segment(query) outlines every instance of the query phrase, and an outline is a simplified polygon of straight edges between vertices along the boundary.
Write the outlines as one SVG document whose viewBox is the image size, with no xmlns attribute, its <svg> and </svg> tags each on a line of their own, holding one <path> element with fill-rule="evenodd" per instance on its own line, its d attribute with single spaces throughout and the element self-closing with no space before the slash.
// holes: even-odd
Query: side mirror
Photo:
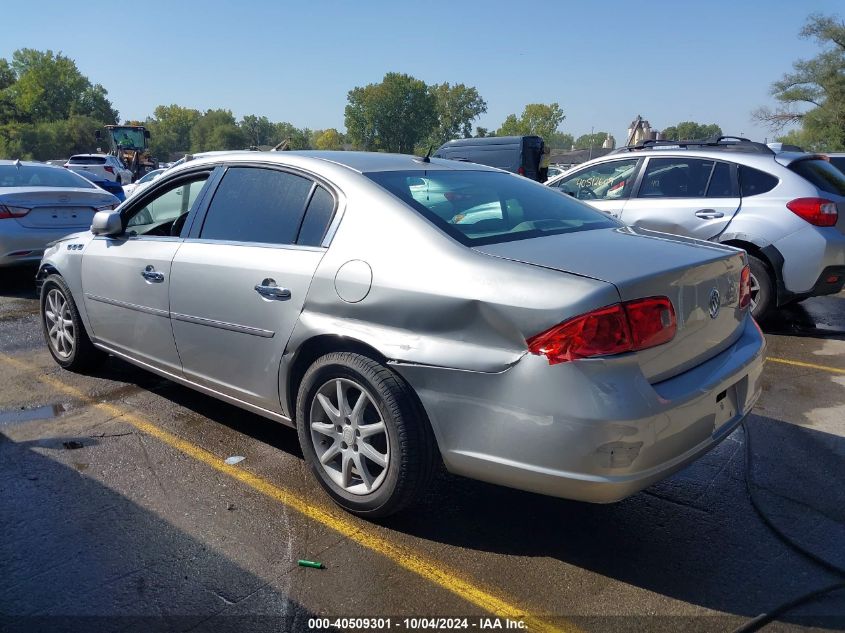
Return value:
<svg viewBox="0 0 845 633">
<path fill-rule="evenodd" d="M 91 231 L 96 235 L 104 235 L 109 236 L 119 234 L 123 229 L 120 213 L 112 211 L 99 211 L 94 215 L 91 227 Z"/>
<path fill-rule="evenodd" d="M 150 139 L 150 132 L 149 130 L 145 130 L 144 132 L 144 136 L 146 139 Z"/>
</svg>

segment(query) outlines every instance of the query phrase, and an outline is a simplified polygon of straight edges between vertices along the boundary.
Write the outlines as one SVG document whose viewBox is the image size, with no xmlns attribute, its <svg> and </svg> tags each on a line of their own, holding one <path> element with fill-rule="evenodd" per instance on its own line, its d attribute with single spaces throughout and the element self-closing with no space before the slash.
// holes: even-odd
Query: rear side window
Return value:
<svg viewBox="0 0 845 633">
<path fill-rule="evenodd" d="M 74 156 L 69 159 L 69 164 L 76 165 L 102 165 L 106 163 L 106 157 L 96 156 L 89 157 L 83 156 Z"/>
<path fill-rule="evenodd" d="M 769 192 L 778 184 L 779 180 L 775 177 L 762 171 L 742 165 L 739 168 L 740 192 L 742 197 L 747 197 L 761 194 Z"/>
<path fill-rule="evenodd" d="M 297 242 L 301 245 L 312 246 L 320 246 L 325 236 L 334 214 L 335 202 L 331 194 L 324 187 L 317 186 L 307 208 Z"/>
<path fill-rule="evenodd" d="M 731 169 L 729 165 L 725 163 L 718 162 L 714 167 L 707 190 L 707 198 L 721 198 L 736 197 L 736 191 L 731 174 Z"/>
<path fill-rule="evenodd" d="M 845 175 L 834 166 L 827 161 L 821 159 L 798 160 L 789 165 L 789 169 L 808 180 L 815 186 L 824 192 L 831 193 L 836 195 L 845 196 Z"/>
<path fill-rule="evenodd" d="M 716 161 L 690 158 L 650 158 L 639 191 L 638 198 L 695 198 L 704 197 Z"/>
<path fill-rule="evenodd" d="M 307 198 L 313 184 L 309 179 L 292 174 L 275 170 L 249 167 L 234 167 L 227 170 L 211 202 L 199 237 L 203 239 L 280 244 L 294 244 L 304 215 Z"/>
</svg>

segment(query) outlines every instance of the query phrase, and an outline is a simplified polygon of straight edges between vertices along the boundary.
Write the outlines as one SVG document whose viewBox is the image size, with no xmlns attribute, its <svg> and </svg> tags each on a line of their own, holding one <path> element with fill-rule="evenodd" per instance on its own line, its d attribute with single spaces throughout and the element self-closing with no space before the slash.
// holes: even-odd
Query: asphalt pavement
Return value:
<svg viewBox="0 0 845 633">
<path fill-rule="evenodd" d="M 306 471 L 293 430 L 187 389 L 111 357 L 94 375 L 73 374 L 56 367 L 43 343 L 31 270 L 0 271 L 0 631 L 74 630 L 101 631 L 270 631 L 363 630 L 344 618 L 380 618 L 394 630 L 446 630 L 426 618 L 456 618 L 470 629 L 526 626 L 528 630 L 616 631 L 661 630 L 726 631 L 803 593 L 842 579 L 785 546 L 754 512 L 746 490 L 745 430 L 737 430 L 714 450 L 676 475 L 618 504 L 592 505 L 529 494 L 440 473 L 423 503 L 380 523 L 363 522 L 336 509 Z M 752 439 L 752 473 L 761 507 L 779 529 L 820 557 L 845 567 L 845 293 L 811 300 L 787 310 L 764 326 L 769 346 L 763 397 L 746 423 Z M 845 594 L 842 590 L 782 615 L 768 630 L 845 630 Z M 323 570 L 298 566 L 299 558 L 322 562 Z M 246 458 L 233 466 L 224 462 L 232 455 Z"/>
</svg>

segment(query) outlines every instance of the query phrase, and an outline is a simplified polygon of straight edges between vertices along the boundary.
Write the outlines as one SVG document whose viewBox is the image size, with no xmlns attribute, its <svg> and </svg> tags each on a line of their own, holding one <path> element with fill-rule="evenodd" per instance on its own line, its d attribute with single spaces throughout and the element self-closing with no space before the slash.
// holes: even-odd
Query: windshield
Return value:
<svg viewBox="0 0 845 633">
<path fill-rule="evenodd" d="M 53 187 L 76 188 L 96 188 L 89 181 L 71 171 L 59 167 L 22 165 L 18 166 L 12 165 L 0 165 L 0 187 Z"/>
<path fill-rule="evenodd" d="M 130 128 L 119 128 L 111 130 L 115 145 L 119 147 L 143 148 L 144 144 L 144 138 L 143 131 Z"/>
<path fill-rule="evenodd" d="M 365 175 L 413 208 L 461 243 L 471 246 L 525 239 L 545 235 L 620 226 L 620 224 L 588 206 L 558 192 L 522 177 L 498 172 L 434 170 L 422 171 L 375 172 Z"/>
</svg>

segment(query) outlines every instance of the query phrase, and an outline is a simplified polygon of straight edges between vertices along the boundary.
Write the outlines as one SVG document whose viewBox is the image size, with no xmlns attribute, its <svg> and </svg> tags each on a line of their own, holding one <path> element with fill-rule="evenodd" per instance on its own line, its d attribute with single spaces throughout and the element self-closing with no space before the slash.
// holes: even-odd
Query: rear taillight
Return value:
<svg viewBox="0 0 845 633">
<path fill-rule="evenodd" d="M 608 306 L 568 320 L 527 340 L 529 351 L 534 354 L 546 356 L 550 365 L 591 357 L 604 356 L 645 349 L 668 342 L 675 336 L 677 326 L 674 308 L 667 297 L 653 297 Z"/>
<path fill-rule="evenodd" d="M 29 208 L 12 206 L 0 204 L 0 219 L 20 218 L 26 215 L 32 210 Z"/>
<path fill-rule="evenodd" d="M 744 309 L 750 306 L 751 302 L 751 279 L 750 268 L 747 264 L 741 271 L 739 294 L 739 305 L 740 309 Z"/>
<path fill-rule="evenodd" d="M 800 217 L 811 224 L 822 227 L 830 227 L 836 225 L 838 218 L 838 211 L 835 203 L 829 200 L 821 198 L 798 198 L 787 203 L 787 208 Z"/>
<path fill-rule="evenodd" d="M 114 174 L 114 168 L 111 166 L 104 166 L 104 169 L 108 172 L 112 174 Z"/>
</svg>

